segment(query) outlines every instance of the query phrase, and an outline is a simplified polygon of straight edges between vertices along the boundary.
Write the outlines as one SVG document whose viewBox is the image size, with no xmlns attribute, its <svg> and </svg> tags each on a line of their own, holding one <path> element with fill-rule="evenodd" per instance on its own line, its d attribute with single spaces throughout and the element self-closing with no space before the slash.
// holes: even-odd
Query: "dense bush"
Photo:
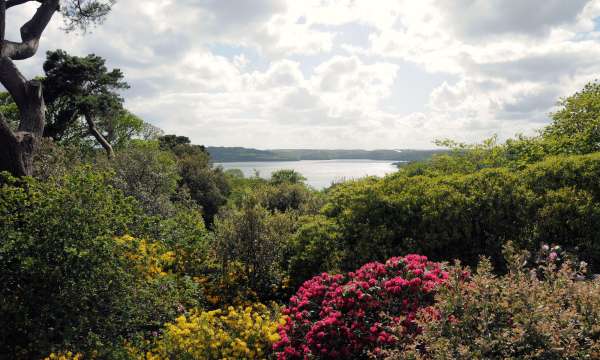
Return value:
<svg viewBox="0 0 600 360">
<path fill-rule="evenodd" d="M 220 214 L 215 221 L 214 234 L 215 238 L 214 245 L 215 253 L 218 259 L 223 282 L 228 285 L 229 290 L 221 295 L 225 298 L 234 299 L 238 293 L 250 291 L 263 301 L 278 299 L 287 286 L 285 256 L 290 246 L 291 238 L 295 230 L 297 221 L 294 213 L 272 213 L 260 205 L 255 198 L 247 198 L 241 208 L 228 209 Z M 231 277 L 235 277 L 236 281 L 231 281 Z"/>
<path fill-rule="evenodd" d="M 226 177 L 221 168 L 216 168 L 212 167 L 210 157 L 204 146 L 196 145 L 192 145 L 189 138 L 183 136 L 167 135 L 159 138 L 159 143 L 160 149 L 172 153 L 176 158 L 180 176 L 179 185 L 179 191 L 186 191 L 194 202 L 201 207 L 205 223 L 210 227 L 212 224 L 214 217 L 219 212 L 219 207 L 225 204 L 230 190 Z"/>
<path fill-rule="evenodd" d="M 318 215 L 316 216 L 305 216 L 299 220 L 299 227 L 294 234 L 291 240 L 288 254 L 288 274 L 290 278 L 290 284 L 293 289 L 298 287 L 305 281 L 320 273 L 327 272 L 338 272 L 341 261 L 344 255 L 344 251 L 340 246 L 338 230 L 334 222 L 324 216 Z"/>
<path fill-rule="evenodd" d="M 288 317 L 285 324 L 279 330 L 281 339 L 274 347 L 280 359 L 331 358 L 367 358 L 370 351 L 377 355 L 380 351 L 393 345 L 398 339 L 390 333 L 395 326 L 401 324 L 405 335 L 410 336 L 420 331 L 413 320 L 417 311 L 432 304 L 435 291 L 446 279 L 447 273 L 441 269 L 440 264 L 429 262 L 424 256 L 409 255 L 405 257 L 391 258 L 385 264 L 369 263 L 357 270 L 346 275 L 331 275 L 324 273 L 304 283 L 283 311 Z"/>
<path fill-rule="evenodd" d="M 140 250 L 141 241 L 136 248 L 138 254 L 134 254 L 132 246 L 124 246 L 114 239 L 115 235 L 134 233 L 143 216 L 136 209 L 135 201 L 108 185 L 108 175 L 95 173 L 85 169 L 42 183 L 32 179 L 17 180 L 3 176 L 0 192 L 0 280 L 0 317 L 7 326 L 0 327 L 0 358 L 36 358 L 63 349 L 87 351 L 95 349 L 105 354 L 120 346 L 122 340 L 135 333 L 157 327 L 177 314 L 177 303 L 196 305 L 198 296 L 191 282 L 184 283 L 167 276 L 149 280 L 140 267 L 142 258 L 153 254 Z"/>
<path fill-rule="evenodd" d="M 276 312 L 271 311 L 261 304 L 256 304 L 252 306 L 235 308 L 231 307 L 225 310 L 217 310 L 205 312 L 193 310 L 188 314 L 178 317 L 175 322 L 166 324 L 161 335 L 148 345 L 149 351 L 138 350 L 131 347 L 131 354 L 136 358 L 147 360 L 174 359 L 192 359 L 196 360 L 213 359 L 264 359 L 269 355 L 273 343 L 280 339 L 276 329 L 280 321 Z"/>
<path fill-rule="evenodd" d="M 180 178 L 175 157 L 168 152 L 160 150 L 155 142 L 139 142 L 134 146 L 119 152 L 113 160 L 108 162 L 102 161 L 105 167 L 115 172 L 111 182 L 115 187 L 123 191 L 126 195 L 134 197 L 148 214 L 167 216 L 175 212 L 173 201 L 176 196 L 177 185 Z"/>
<path fill-rule="evenodd" d="M 491 265 L 486 259 L 480 263 L 476 274 L 467 281 L 462 277 L 463 269 L 459 266 L 451 268 L 447 287 L 439 290 L 436 296 L 436 307 L 439 311 L 433 316 L 429 313 L 420 313 L 417 317 L 417 322 L 423 329 L 422 334 L 410 339 L 387 354 L 389 359 L 596 359 L 600 354 L 600 281 L 574 281 L 582 278 L 582 265 L 565 262 L 559 268 L 558 263 L 562 254 L 551 249 L 544 252 L 535 267 L 523 267 L 528 257 L 509 248 L 508 255 L 509 273 L 499 277 L 493 274 Z"/>
<path fill-rule="evenodd" d="M 518 171 L 502 168 L 485 169 L 475 173 L 437 176 L 408 176 L 398 173 L 379 180 L 369 179 L 338 185 L 330 193 L 323 212 L 335 222 L 339 229 L 343 249 L 355 249 L 346 253 L 343 265 L 346 270 L 372 260 L 380 260 L 398 253 L 419 252 L 438 260 L 457 258 L 474 265 L 480 254 L 489 255 L 495 264 L 502 264 L 501 246 L 510 239 L 531 250 L 538 248 L 541 242 L 549 240 L 577 251 L 595 269 L 600 268 L 599 208 L 600 198 L 600 154 L 552 157 Z"/>
</svg>

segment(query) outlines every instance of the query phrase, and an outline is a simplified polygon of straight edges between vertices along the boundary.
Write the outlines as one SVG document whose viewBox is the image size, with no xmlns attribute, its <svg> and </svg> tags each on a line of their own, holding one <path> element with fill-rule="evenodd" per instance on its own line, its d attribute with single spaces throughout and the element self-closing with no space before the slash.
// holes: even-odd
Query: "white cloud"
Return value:
<svg viewBox="0 0 600 360">
<path fill-rule="evenodd" d="M 120 0 L 103 26 L 86 35 L 64 34 L 60 29 L 62 22 L 56 17 L 42 40 L 40 54 L 35 58 L 19 64 L 28 76 L 40 74 L 44 50 L 62 48 L 76 55 L 95 53 L 106 58 L 109 66 L 122 68 L 133 88 L 125 94 L 129 108 L 168 131 L 190 136 L 196 143 L 261 147 L 343 147 L 347 148 L 430 147 L 432 139 L 447 137 L 473 142 L 495 133 L 505 137 L 521 131 L 529 132 L 545 123 L 558 97 L 570 94 L 599 75 L 600 35 L 597 29 L 597 19 L 600 14 L 600 0 L 379 0 L 375 2 L 352 0 L 154 0 L 148 3 Z M 37 3 L 33 2 L 20 9 L 10 9 L 8 36 L 17 37 L 19 24 L 32 14 Z M 420 104 L 407 104 L 402 95 L 413 92 L 431 94 Z M 408 62 L 413 70 L 409 77 L 402 69 Z"/>
</svg>

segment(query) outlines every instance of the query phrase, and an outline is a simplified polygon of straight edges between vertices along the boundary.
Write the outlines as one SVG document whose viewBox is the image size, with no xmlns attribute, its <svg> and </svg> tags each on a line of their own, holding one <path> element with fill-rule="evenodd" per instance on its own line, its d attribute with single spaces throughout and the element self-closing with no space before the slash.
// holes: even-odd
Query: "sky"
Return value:
<svg viewBox="0 0 600 360">
<path fill-rule="evenodd" d="M 473 144 L 497 133 L 501 140 L 519 133 L 530 135 L 549 122 L 558 100 L 575 92 L 600 75 L 600 0 L 146 0 L 118 0 L 105 23 L 84 34 L 62 32 L 63 22 L 57 14 L 41 39 L 40 50 L 36 57 L 17 64 L 27 76 L 41 75 L 45 51 L 61 48 L 78 57 L 93 53 L 107 59 L 108 67 L 121 69 L 132 88 L 123 93 L 127 109 L 167 132 L 190 137 L 193 143 L 211 146 L 239 146 L 259 148 L 338 148 L 342 149 L 433 148 L 433 140 L 449 138 Z M 7 37 L 18 39 L 18 30 L 39 4 L 34 2 L 9 10 Z"/>
</svg>

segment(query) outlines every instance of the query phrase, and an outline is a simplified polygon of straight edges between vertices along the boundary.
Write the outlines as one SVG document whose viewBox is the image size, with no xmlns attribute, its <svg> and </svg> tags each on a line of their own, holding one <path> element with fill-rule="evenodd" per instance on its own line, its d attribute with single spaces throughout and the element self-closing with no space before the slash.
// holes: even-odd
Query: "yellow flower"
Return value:
<svg viewBox="0 0 600 360">
<path fill-rule="evenodd" d="M 254 304 L 246 307 L 229 307 L 225 310 L 203 311 L 192 311 L 189 315 L 178 317 L 175 322 L 165 325 L 163 335 L 154 343 L 150 352 L 137 358 L 141 359 L 156 359 L 186 357 L 194 359 L 249 359 L 266 358 L 274 342 L 278 341 L 277 327 L 281 320 L 263 304 Z"/>
</svg>

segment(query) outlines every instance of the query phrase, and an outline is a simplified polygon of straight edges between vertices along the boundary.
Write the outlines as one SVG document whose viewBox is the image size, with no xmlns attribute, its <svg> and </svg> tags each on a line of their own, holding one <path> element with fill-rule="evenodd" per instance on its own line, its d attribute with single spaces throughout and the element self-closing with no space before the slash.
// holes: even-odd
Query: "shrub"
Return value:
<svg viewBox="0 0 600 360">
<path fill-rule="evenodd" d="M 201 311 L 192 310 L 189 314 L 178 317 L 174 323 L 166 324 L 160 337 L 150 345 L 150 350 L 146 352 L 133 350 L 134 357 L 147 360 L 164 359 L 221 359 L 225 358 L 236 359 L 251 359 L 266 358 L 270 352 L 273 343 L 279 340 L 277 329 L 279 322 L 277 314 L 261 304 L 256 304 L 252 306 L 235 308 L 230 306 L 227 310 Z"/>
<path fill-rule="evenodd" d="M 504 261 L 501 251 L 503 243 L 511 239 L 527 250 L 534 251 L 545 241 L 552 241 L 575 252 L 590 264 L 590 269 L 600 269 L 600 209 L 598 205 L 600 201 L 600 153 L 585 155 L 551 157 L 517 171 L 501 168 L 492 168 L 465 175 L 421 176 L 408 176 L 398 173 L 379 180 L 369 179 L 342 184 L 331 190 L 323 212 L 338 226 L 342 247 L 354 250 L 346 252 L 342 262 L 343 269 L 348 270 L 370 261 L 379 261 L 398 253 L 421 253 L 434 260 L 458 258 L 468 265 L 476 265 L 479 255 L 489 256 L 493 264 L 500 268 Z"/>
<path fill-rule="evenodd" d="M 81 360 L 83 359 L 83 355 L 79 353 L 75 353 L 68 351 L 66 352 L 52 353 L 43 359 L 46 360 Z"/>
<path fill-rule="evenodd" d="M 232 283 L 228 278 L 232 272 L 236 272 L 235 277 L 239 280 L 243 280 L 245 284 L 239 283 L 235 286 L 245 287 L 255 293 L 261 301 L 277 300 L 278 294 L 287 283 L 287 277 L 285 271 L 284 256 L 288 248 L 296 226 L 296 216 L 292 213 L 272 213 L 257 203 L 255 199 L 247 199 L 241 208 L 224 210 L 215 220 L 214 231 L 215 237 L 214 250 L 219 262 L 221 275 L 225 284 Z"/>
<path fill-rule="evenodd" d="M 109 185 L 109 174 L 98 174 L 83 168 L 69 175 L 43 182 L 32 179 L 17 180 L 6 176 L 0 188 L 0 280 L 0 316 L 4 324 L 0 328 L 0 358 L 40 358 L 56 350 L 69 349 L 75 352 L 88 353 L 97 349 L 99 357 L 121 345 L 122 340 L 140 331 L 148 331 L 175 317 L 179 302 L 189 306 L 197 305 L 197 293 L 191 281 L 178 281 L 168 276 L 157 277 L 151 281 L 141 271 L 141 264 L 149 259 L 147 250 L 141 251 L 141 240 L 134 246 L 124 246 L 115 241 L 115 237 L 134 232 L 141 217 L 134 201 Z M 135 259 L 130 258 L 141 254 L 145 255 Z"/>
<path fill-rule="evenodd" d="M 581 277 L 581 269 L 576 269 L 574 264 L 566 260 L 560 268 L 556 263 L 565 255 L 559 255 L 558 248 L 545 246 L 535 268 L 524 268 L 528 254 L 516 252 L 509 247 L 507 253 L 509 272 L 504 276 L 494 276 L 489 260 L 484 260 L 480 263 L 476 274 L 466 283 L 461 275 L 464 271 L 459 265 L 451 269 L 447 285 L 436 294 L 437 316 L 421 312 L 417 317 L 417 322 L 424 332 L 388 353 L 389 359 L 591 359 L 600 357 L 600 281 L 573 281 Z"/>
<path fill-rule="evenodd" d="M 405 257 L 390 258 L 385 264 L 377 263 L 369 263 L 357 270 L 346 275 L 331 275 L 324 273 L 304 283 L 295 296 L 291 297 L 289 306 L 282 311 L 288 316 L 285 324 L 279 328 L 281 339 L 274 347 L 279 359 L 330 358 L 366 358 L 371 351 L 376 354 L 382 349 L 393 345 L 398 339 L 390 333 L 394 326 L 401 323 L 406 335 L 417 334 L 418 329 L 413 320 L 417 310 L 432 305 L 435 290 L 448 276 L 438 263 L 429 262 L 425 257 L 417 255 L 409 255 Z"/>
<path fill-rule="evenodd" d="M 305 281 L 322 272 L 339 271 L 340 263 L 343 256 L 343 251 L 340 244 L 338 230 L 334 222 L 323 216 L 318 215 L 316 216 L 307 216 L 300 218 L 300 224 L 298 229 L 292 238 L 289 258 L 288 263 L 288 273 L 290 277 L 290 286 L 294 289 L 298 287 Z"/>
</svg>

